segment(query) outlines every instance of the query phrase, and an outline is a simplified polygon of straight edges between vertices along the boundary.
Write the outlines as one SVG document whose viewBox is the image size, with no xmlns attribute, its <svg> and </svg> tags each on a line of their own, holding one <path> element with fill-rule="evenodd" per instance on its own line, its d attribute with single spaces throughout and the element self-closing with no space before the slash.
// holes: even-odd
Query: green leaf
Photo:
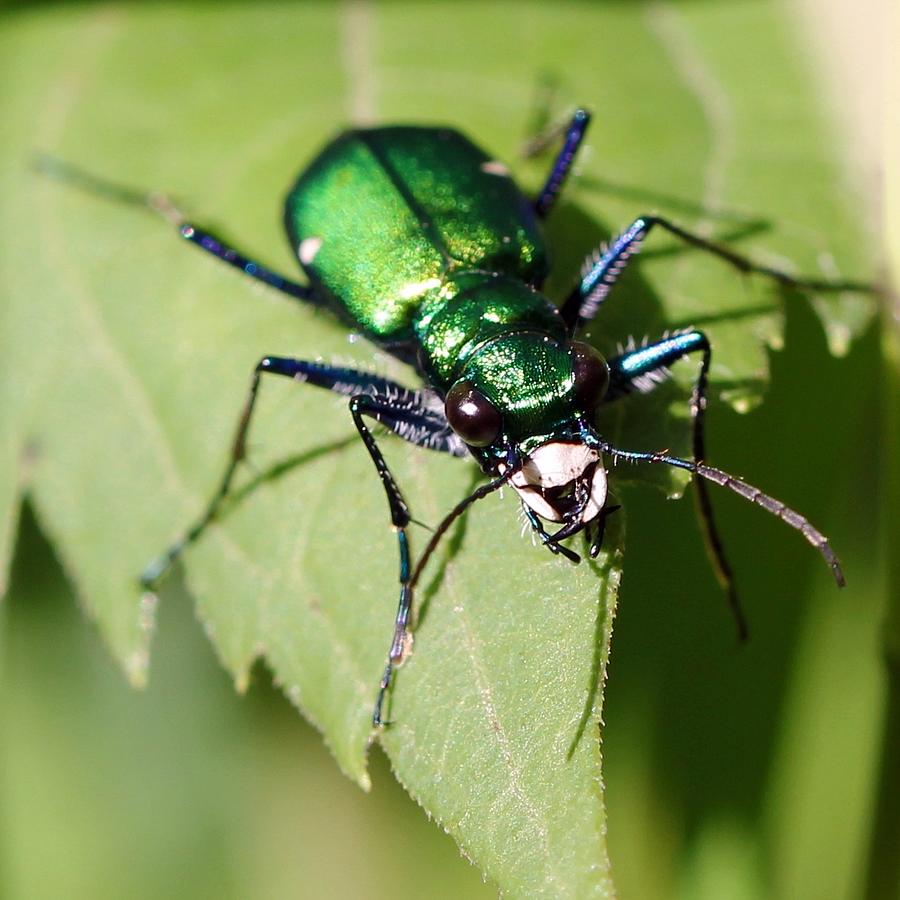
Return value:
<svg viewBox="0 0 900 900">
<path fill-rule="evenodd" d="M 263 353 L 348 359 L 408 381 L 413 373 L 346 335 L 336 322 L 248 283 L 178 242 L 154 218 L 61 187 L 26 171 L 33 150 L 49 152 L 121 182 L 170 190 L 201 222 L 215 224 L 258 258 L 290 273 L 295 265 L 279 228 L 284 188 L 324 141 L 349 120 L 446 122 L 462 129 L 504 159 L 514 161 L 531 119 L 541 72 L 562 73 L 559 110 L 576 101 L 596 110 L 591 146 L 550 228 L 557 269 L 548 290 L 559 297 L 588 249 L 639 214 L 660 208 L 691 227 L 716 234 L 763 262 L 850 277 L 863 265 L 808 88 L 771 3 L 746 4 L 724 12 L 709 4 L 386 4 L 213 6 L 189 4 L 17 9 L 6 14 L 0 37 L 9 139 L 2 148 L 4 302 L 0 559 L 8 559 L 20 495 L 26 489 L 85 606 L 135 683 L 145 680 L 154 607 L 136 588 L 136 575 L 201 509 L 218 482 L 252 367 Z M 530 897 L 611 894 L 598 730 L 622 547 L 622 528 L 612 527 L 602 559 L 577 569 L 520 539 L 515 502 L 485 500 L 457 527 L 426 576 L 413 655 L 398 676 L 391 711 L 395 723 L 381 738 L 400 781 L 504 893 Z M 370 710 L 389 636 L 396 590 L 395 548 L 380 487 L 341 402 L 289 384 L 266 384 L 251 439 L 253 465 L 241 497 L 185 558 L 187 581 L 218 654 L 241 687 L 257 657 L 264 657 L 289 697 L 320 730 L 343 770 L 365 787 Z M 599 347 L 691 324 L 705 327 L 714 341 L 713 390 L 744 410 L 757 403 L 767 376 L 767 348 L 781 345 L 781 295 L 763 281 L 742 281 L 723 265 L 655 235 L 592 331 Z M 386 441 L 391 464 L 419 519 L 433 523 L 474 484 L 474 468 Z M 630 448 L 686 447 L 685 387 L 695 370 L 685 364 L 670 389 L 611 411 L 603 426 Z M 872 314 L 865 298 L 812 298 L 834 349 L 841 352 Z M 667 473 L 635 469 L 617 476 L 659 481 L 672 491 L 680 484 Z M 523 184 L 538 186 L 547 161 L 517 164 Z"/>
</svg>

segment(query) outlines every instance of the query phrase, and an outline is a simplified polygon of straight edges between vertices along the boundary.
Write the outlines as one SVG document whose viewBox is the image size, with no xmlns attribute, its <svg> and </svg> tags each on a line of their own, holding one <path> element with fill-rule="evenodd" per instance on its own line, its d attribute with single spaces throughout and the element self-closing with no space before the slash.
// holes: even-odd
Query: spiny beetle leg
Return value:
<svg viewBox="0 0 900 900">
<path fill-rule="evenodd" d="M 426 407 L 420 392 L 412 391 L 391 380 L 349 368 L 329 365 L 313 361 L 267 356 L 262 359 L 254 369 L 249 390 L 233 440 L 229 462 L 219 486 L 196 523 L 192 526 L 162 554 L 151 562 L 141 575 L 140 582 L 145 589 L 152 590 L 186 549 L 198 539 L 219 514 L 231 488 L 236 469 L 245 456 L 246 440 L 258 394 L 261 376 L 267 373 L 285 377 L 351 397 L 364 391 L 389 393 L 401 409 L 391 418 L 382 417 L 381 421 L 389 428 L 414 443 L 433 449 L 454 452 L 456 444 L 444 433 L 449 430 L 444 419 L 432 408 Z"/>
<path fill-rule="evenodd" d="M 698 235 L 660 216 L 648 215 L 639 217 L 606 247 L 590 255 L 582 266 L 581 280 L 561 306 L 561 313 L 573 332 L 582 327 L 594 318 L 632 256 L 638 252 L 643 241 L 653 227 L 658 226 L 674 235 L 684 242 L 713 254 L 743 273 L 755 273 L 771 278 L 783 286 L 799 290 L 832 291 L 852 290 L 869 292 L 873 290 L 872 285 L 851 281 L 841 281 L 816 278 L 796 277 L 778 269 L 757 263 L 725 246 Z"/>
<path fill-rule="evenodd" d="M 697 352 L 701 353 L 701 361 L 690 402 L 692 425 L 692 453 L 695 462 L 702 463 L 705 458 L 705 417 L 708 400 L 708 375 L 711 362 L 711 345 L 703 331 L 689 330 L 662 338 L 656 342 L 626 352 L 610 360 L 610 387 L 606 398 L 611 401 L 634 391 L 646 393 L 667 377 L 671 364 L 689 354 Z M 732 570 L 716 525 L 707 483 L 703 478 L 693 478 L 693 489 L 702 535 L 709 559 L 719 584 L 725 592 L 741 641 L 745 640 L 748 632 L 746 619 L 736 589 Z"/>
</svg>

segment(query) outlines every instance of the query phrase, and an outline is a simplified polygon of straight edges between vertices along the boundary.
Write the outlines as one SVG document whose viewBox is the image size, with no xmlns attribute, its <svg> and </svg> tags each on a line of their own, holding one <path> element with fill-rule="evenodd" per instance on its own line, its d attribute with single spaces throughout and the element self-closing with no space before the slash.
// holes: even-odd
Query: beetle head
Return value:
<svg viewBox="0 0 900 900">
<path fill-rule="evenodd" d="M 539 333 L 522 332 L 491 341 L 470 359 L 460 377 L 445 396 L 445 410 L 449 423 L 487 470 L 502 473 L 514 468 L 509 482 L 529 508 L 545 520 L 581 527 L 599 516 L 607 497 L 606 472 L 599 452 L 583 440 L 585 421 L 591 419 L 608 386 L 609 372 L 606 362 L 594 348 L 579 342 L 558 342 Z"/>
</svg>

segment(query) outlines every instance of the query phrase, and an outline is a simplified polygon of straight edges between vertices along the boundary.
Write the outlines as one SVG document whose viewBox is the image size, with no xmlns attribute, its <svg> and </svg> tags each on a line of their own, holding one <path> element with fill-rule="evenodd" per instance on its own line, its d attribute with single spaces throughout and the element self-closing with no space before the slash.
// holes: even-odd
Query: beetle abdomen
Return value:
<svg viewBox="0 0 900 900">
<path fill-rule="evenodd" d="M 449 274 L 460 269 L 478 269 L 509 275 L 526 282 L 539 283 L 546 274 L 547 260 L 531 205 L 502 167 L 459 133 L 446 129 L 396 127 L 345 132 L 323 150 L 300 177 L 286 199 L 285 220 L 289 237 L 311 281 L 350 321 L 379 343 L 398 343 L 412 339 L 411 321 L 424 298 L 437 295 Z"/>
</svg>

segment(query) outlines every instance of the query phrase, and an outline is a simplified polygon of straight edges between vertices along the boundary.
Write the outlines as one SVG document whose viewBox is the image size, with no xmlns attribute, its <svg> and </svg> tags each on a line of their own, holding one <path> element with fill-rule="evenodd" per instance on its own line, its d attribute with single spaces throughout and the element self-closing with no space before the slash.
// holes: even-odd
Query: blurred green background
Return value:
<svg viewBox="0 0 900 900">
<path fill-rule="evenodd" d="M 879 640 L 886 586 L 879 534 L 883 394 L 879 335 L 871 328 L 843 360 L 830 357 L 819 322 L 807 306 L 798 303 L 787 310 L 785 351 L 771 353 L 772 379 L 763 407 L 740 417 L 719 402 L 710 412 L 710 455 L 803 511 L 829 535 L 844 561 L 850 587 L 839 595 L 816 556 L 782 525 L 731 496 L 716 500 L 750 618 L 753 640 L 737 649 L 696 533 L 691 502 L 666 503 L 654 489 L 629 489 L 626 572 L 613 642 L 603 742 L 611 853 L 617 886 L 623 898 L 853 898 L 863 896 L 875 798 L 884 694 Z M 27 507 L 22 518 L 8 597 L 0 608 L 0 896 L 5 898 L 94 897 L 476 897 L 496 894 L 395 783 L 380 751 L 371 753 L 373 792 L 367 796 L 341 775 L 316 733 L 304 724 L 258 665 L 245 696 L 236 695 L 180 587 L 166 593 L 154 642 L 149 688 L 139 693 L 129 688 L 76 599 L 52 551 Z M 697 579 L 671 578 L 672 571 L 698 573 Z"/>
<path fill-rule="evenodd" d="M 372 752 L 374 790 L 367 796 L 341 775 L 318 736 L 272 686 L 268 671 L 259 666 L 248 694 L 239 698 L 193 615 L 189 596 L 175 589 L 161 611 L 150 687 L 139 693 L 130 688 L 78 606 L 51 550 L 28 513 L 24 516 L 9 599 L 2 609 L 2 768 L 0 784 L 0 893 L 4 898 L 315 897 L 398 897 L 419 895 L 424 884 L 432 897 L 491 896 L 474 868 L 462 862 L 452 840 L 430 824 L 394 780 L 380 751 Z"/>
</svg>

